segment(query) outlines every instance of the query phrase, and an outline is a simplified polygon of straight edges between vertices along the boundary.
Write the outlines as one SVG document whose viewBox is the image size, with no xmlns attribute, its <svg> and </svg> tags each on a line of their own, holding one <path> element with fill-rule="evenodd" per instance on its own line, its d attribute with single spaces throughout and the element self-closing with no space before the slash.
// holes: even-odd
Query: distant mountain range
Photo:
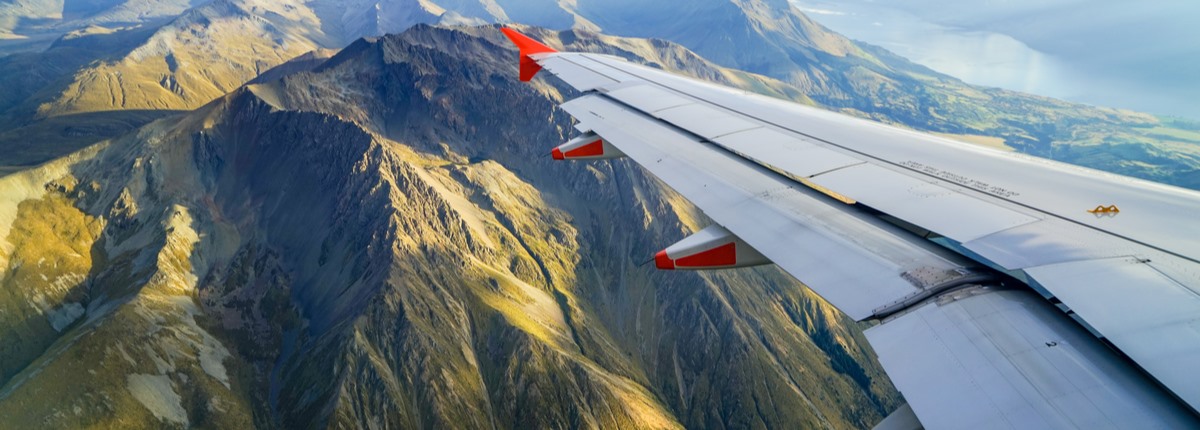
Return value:
<svg viewBox="0 0 1200 430">
<path fill-rule="evenodd" d="M 290 58 L 314 49 L 339 49 L 357 38 L 401 31 L 417 23 L 467 24 L 489 22 L 510 22 L 674 41 L 723 66 L 772 77 L 789 84 L 816 103 L 851 114 L 945 134 L 968 141 L 1007 146 L 1023 152 L 1188 187 L 1200 188 L 1200 124 L 1120 110 L 1097 108 L 992 88 L 975 87 L 909 62 L 882 49 L 849 40 L 814 23 L 783 0 L 692 1 L 574 0 L 436 0 L 214 0 L 164 19 L 175 3 L 153 6 L 153 1 L 66 2 L 62 10 L 90 10 L 91 14 L 64 14 L 62 19 L 32 19 L 11 11 L 43 10 L 48 3 L 24 1 L 10 4 L 6 16 L 44 23 L 33 28 L 61 36 L 44 51 L 0 57 L 0 70 L 15 83 L 0 89 L 0 126 L 9 130 L 32 126 L 18 134 L 0 132 L 0 148 L 10 149 L 9 165 L 40 162 L 103 138 L 117 135 L 169 111 L 194 109 Z M 160 14 L 141 13 L 133 26 L 97 26 L 100 17 L 127 16 L 116 12 L 148 9 L 164 11 Z M 30 134 L 55 143 L 35 145 L 22 137 Z"/>
<path fill-rule="evenodd" d="M 194 4 L 149 1 L 11 2 L 0 4 L 0 29 L 10 33 L 0 49 L 23 51 L 0 59 L 0 197 L 0 425 L 14 427 L 542 428 L 865 428 L 902 403 L 866 347 L 858 326 L 776 268 L 665 275 L 639 265 L 653 252 L 706 224 L 702 213 L 629 162 L 553 163 L 547 149 L 573 135 L 570 119 L 554 106 L 575 94 L 551 80 L 517 83 L 515 53 L 495 28 L 461 25 L 513 21 L 573 31 L 528 30 L 536 37 L 564 49 L 608 53 L 703 79 L 963 139 L 1187 186 L 1200 187 L 1200 126 L 1126 111 L 1094 108 L 1001 90 L 973 87 L 828 31 L 779 0 L 635 2 L 628 0 L 412 0 L 218 0 Z"/>
</svg>

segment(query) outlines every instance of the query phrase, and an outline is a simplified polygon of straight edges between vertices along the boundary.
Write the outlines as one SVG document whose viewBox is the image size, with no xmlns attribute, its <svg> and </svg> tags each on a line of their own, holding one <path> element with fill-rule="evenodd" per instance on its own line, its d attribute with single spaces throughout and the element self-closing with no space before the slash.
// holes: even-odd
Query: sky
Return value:
<svg viewBox="0 0 1200 430">
<path fill-rule="evenodd" d="M 882 46 L 915 62 L 974 84 L 993 86 L 1092 104 L 1200 119 L 1200 0 L 965 0 L 954 2 L 935 0 L 792 0 L 803 12 L 824 25 L 851 38 Z"/>
</svg>

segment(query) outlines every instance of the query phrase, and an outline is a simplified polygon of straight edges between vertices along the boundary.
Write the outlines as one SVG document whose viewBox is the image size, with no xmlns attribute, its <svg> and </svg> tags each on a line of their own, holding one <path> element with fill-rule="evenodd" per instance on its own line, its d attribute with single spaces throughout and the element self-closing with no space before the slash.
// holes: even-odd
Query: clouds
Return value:
<svg viewBox="0 0 1200 430">
<path fill-rule="evenodd" d="M 845 12 L 828 9 L 815 8 L 797 7 L 806 14 L 813 15 L 845 15 Z"/>
</svg>

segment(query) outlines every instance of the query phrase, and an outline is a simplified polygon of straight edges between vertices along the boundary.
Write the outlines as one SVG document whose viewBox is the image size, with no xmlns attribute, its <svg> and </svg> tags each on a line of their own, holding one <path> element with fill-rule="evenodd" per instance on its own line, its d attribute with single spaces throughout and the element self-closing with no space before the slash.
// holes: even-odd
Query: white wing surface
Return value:
<svg viewBox="0 0 1200 430">
<path fill-rule="evenodd" d="M 885 369 L 909 402 L 912 412 L 926 428 L 1197 428 L 1200 403 L 1200 319 L 1200 193 L 1031 157 L 978 147 L 690 79 L 604 55 L 557 52 L 509 29 L 504 31 L 521 48 L 522 78 L 528 80 L 542 67 L 583 94 L 561 106 L 577 120 L 580 132 L 596 134 L 615 150 L 604 157 L 627 156 L 694 203 L 713 220 L 854 319 L 881 322 L 866 332 Z"/>
</svg>

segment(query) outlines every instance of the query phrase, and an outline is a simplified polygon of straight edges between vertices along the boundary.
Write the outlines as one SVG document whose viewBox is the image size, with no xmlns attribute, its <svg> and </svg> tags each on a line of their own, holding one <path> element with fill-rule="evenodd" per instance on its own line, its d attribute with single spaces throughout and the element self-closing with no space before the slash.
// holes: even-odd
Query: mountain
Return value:
<svg viewBox="0 0 1200 430">
<path fill-rule="evenodd" d="M 27 165 L 45 161 L 105 138 L 113 137 L 175 110 L 191 110 L 298 54 L 314 48 L 340 48 L 357 38 L 401 31 L 417 23 L 466 24 L 488 22 L 510 22 L 674 41 L 723 66 L 765 75 L 786 82 L 820 105 L 849 114 L 1123 174 L 1200 189 L 1200 123 L 1121 110 L 1093 107 L 993 88 L 976 87 L 912 63 L 877 47 L 849 40 L 810 20 L 784 0 L 668 0 L 650 3 L 627 0 L 287 0 L 220 0 L 198 6 L 165 24 L 143 23 L 133 27 L 89 27 L 64 36 L 45 52 L 0 57 L 0 70 L 23 84 L 0 87 L 0 129 L 0 145 L 9 155 L 0 165 Z"/>
<path fill-rule="evenodd" d="M 162 116 L 197 108 L 231 91 L 269 69 L 312 50 L 340 43 L 321 32 L 320 21 L 297 1 L 215 0 L 187 11 L 164 24 L 114 30 L 98 27 L 67 34 L 42 53 L 11 55 L 0 59 L 0 71 L 17 78 L 19 85 L 5 85 L 0 91 L 0 125 L 8 132 L 0 132 L 0 145 L 13 155 L 12 164 L 32 164 L 69 152 L 104 138 L 116 136 Z M 30 136 L 43 137 L 34 141 Z"/>
<path fill-rule="evenodd" d="M 403 34 L 356 42 L 326 61 L 295 63 L 279 76 L 240 89 L 184 116 L 165 119 L 37 168 L 0 178 L 0 269 L 0 338 L 6 339 L 0 359 L 0 414 L 10 426 L 231 427 L 669 428 L 688 427 L 862 428 L 873 424 L 901 401 L 870 355 L 857 326 L 775 267 L 707 273 L 662 273 L 640 264 L 657 249 L 705 225 L 702 213 L 628 161 L 587 164 L 555 163 L 546 150 L 570 136 L 570 119 L 555 107 L 570 92 L 545 80 L 532 86 L 515 81 L 515 55 L 494 27 L 449 29 L 419 26 Z M 799 96 L 785 83 L 719 67 L 672 43 L 572 32 L 533 32 L 554 45 L 605 52 L 732 84 Z"/>
<path fill-rule="evenodd" d="M 7 0 L 0 3 L 0 55 L 41 50 L 58 38 L 69 33 L 95 26 L 118 28 L 160 22 L 177 16 L 189 8 L 201 4 L 204 0 Z"/>
</svg>

